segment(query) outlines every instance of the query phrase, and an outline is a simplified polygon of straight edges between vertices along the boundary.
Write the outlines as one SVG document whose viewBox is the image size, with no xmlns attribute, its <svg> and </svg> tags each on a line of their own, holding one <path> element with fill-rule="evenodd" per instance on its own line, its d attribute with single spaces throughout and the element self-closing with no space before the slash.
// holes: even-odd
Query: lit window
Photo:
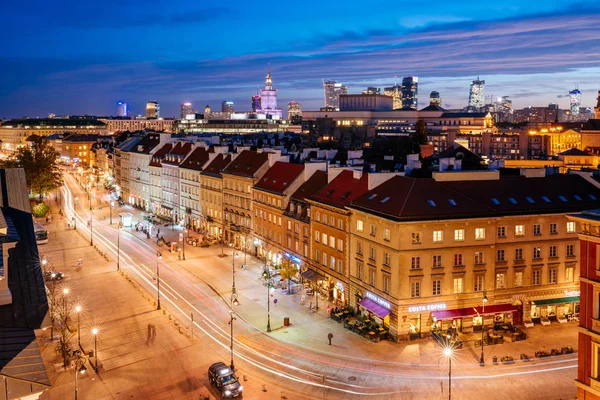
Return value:
<svg viewBox="0 0 600 400">
<path fill-rule="evenodd" d="M 517 287 L 522 287 L 523 285 L 523 272 L 519 271 L 520 272 L 515 272 L 514 286 Z"/>
<path fill-rule="evenodd" d="M 412 235 L 412 244 L 420 244 L 421 242 L 421 233 L 419 232 L 413 232 Z"/>
<path fill-rule="evenodd" d="M 515 235 L 518 236 L 524 236 L 525 234 L 524 229 L 524 225 L 516 225 L 515 228 Z"/>
<path fill-rule="evenodd" d="M 456 229 L 454 232 L 454 240 L 457 241 L 464 241 L 464 229 Z"/>
<path fill-rule="evenodd" d="M 435 243 L 439 243 L 443 241 L 443 231 L 439 230 L 433 232 L 433 242 Z"/>
<path fill-rule="evenodd" d="M 357 220 L 357 230 L 358 232 L 362 232 L 363 230 L 363 221 L 361 220 Z"/>
<path fill-rule="evenodd" d="M 454 293 L 463 293 L 463 278 L 461 277 L 456 277 L 458 278 L 454 278 Z"/>
<path fill-rule="evenodd" d="M 496 289 L 504 289 L 505 287 L 505 274 L 503 273 L 497 273 L 496 276 Z"/>
<path fill-rule="evenodd" d="M 390 241 L 390 229 L 386 228 L 384 228 L 383 233 L 383 239 L 387 241 Z"/>
<path fill-rule="evenodd" d="M 567 232 L 568 233 L 575 233 L 576 229 L 576 227 L 575 222 L 571 221 L 569 221 L 566 226 Z"/>
<path fill-rule="evenodd" d="M 566 270 L 566 274 L 565 278 L 566 282 L 573 282 L 574 280 L 574 268 L 572 267 L 567 267 Z"/>
<path fill-rule="evenodd" d="M 478 240 L 484 240 L 485 238 L 485 228 L 476 228 L 475 231 L 475 239 Z"/>
</svg>

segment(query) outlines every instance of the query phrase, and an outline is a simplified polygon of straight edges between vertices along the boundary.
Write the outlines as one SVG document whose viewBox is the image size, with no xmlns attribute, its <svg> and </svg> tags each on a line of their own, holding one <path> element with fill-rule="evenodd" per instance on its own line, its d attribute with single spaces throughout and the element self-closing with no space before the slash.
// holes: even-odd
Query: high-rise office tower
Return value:
<svg viewBox="0 0 600 400">
<path fill-rule="evenodd" d="M 224 113 L 234 113 L 234 102 L 232 101 L 223 101 L 221 105 L 221 111 Z"/>
<path fill-rule="evenodd" d="M 193 108 L 192 103 L 188 102 L 186 102 L 180 105 L 180 117 L 181 119 L 185 119 L 188 115 L 192 115 L 196 113 L 195 112 Z"/>
<path fill-rule="evenodd" d="M 418 77 L 414 76 L 406 77 L 402 78 L 401 94 L 402 104 L 402 108 L 407 109 L 411 109 L 416 110 L 418 106 Z"/>
<path fill-rule="evenodd" d="M 295 101 L 290 101 L 288 104 L 288 120 L 291 120 L 296 117 L 300 117 L 302 114 L 302 105 L 299 103 Z"/>
<path fill-rule="evenodd" d="M 325 107 L 334 109 L 339 110 L 339 95 L 347 95 L 347 87 L 335 81 L 323 81 L 324 93 L 324 99 Z"/>
<path fill-rule="evenodd" d="M 252 108 L 253 112 L 255 112 L 260 111 L 261 107 L 261 97 L 258 93 L 257 95 L 252 96 Z"/>
<path fill-rule="evenodd" d="M 160 106 L 158 102 L 156 101 L 149 101 L 146 105 L 146 118 L 160 118 Z"/>
<path fill-rule="evenodd" d="M 389 96 L 393 98 L 393 108 L 394 110 L 403 108 L 402 107 L 402 105 L 401 86 L 395 83 L 395 85 L 391 87 L 384 88 L 384 95 Z"/>
<path fill-rule="evenodd" d="M 477 80 L 472 81 L 470 87 L 469 96 L 468 111 L 479 111 L 485 106 L 484 89 L 485 80 L 480 80 L 478 76 Z"/>
<path fill-rule="evenodd" d="M 595 108 L 594 106 L 594 118 L 596 119 L 600 119 L 600 91 L 598 91 L 597 104 Z"/>
<path fill-rule="evenodd" d="M 581 99 L 581 93 L 578 89 L 574 89 L 569 92 L 570 103 L 570 107 L 571 115 L 579 115 L 580 111 Z"/>
<path fill-rule="evenodd" d="M 430 94 L 430 105 L 435 106 L 441 107 L 442 103 L 442 100 L 438 91 L 432 91 Z"/>
<path fill-rule="evenodd" d="M 362 94 L 368 94 L 366 95 L 373 94 L 381 94 L 381 89 L 373 86 L 370 86 L 368 87 L 362 91 Z"/>
<path fill-rule="evenodd" d="M 120 117 L 126 117 L 128 114 L 128 107 L 127 103 L 122 101 L 118 101 L 117 104 L 117 116 Z"/>
</svg>

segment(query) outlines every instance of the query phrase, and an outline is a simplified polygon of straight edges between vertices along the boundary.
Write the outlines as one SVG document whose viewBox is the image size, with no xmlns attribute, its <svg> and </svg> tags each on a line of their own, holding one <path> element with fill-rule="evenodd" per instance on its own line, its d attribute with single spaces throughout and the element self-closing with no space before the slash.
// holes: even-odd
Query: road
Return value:
<svg viewBox="0 0 600 400">
<path fill-rule="evenodd" d="M 328 349 L 310 343 L 326 341 L 323 333 L 332 322 L 307 313 L 306 320 L 300 320 L 295 329 L 279 327 L 269 334 L 256 327 L 257 313 L 265 313 L 257 304 L 256 291 L 267 289 L 247 271 L 237 270 L 236 285 L 241 305 L 234 308 L 234 358 L 236 364 L 243 363 L 245 368 L 286 381 L 290 389 L 313 398 L 351 398 L 355 396 L 379 398 L 436 399 L 447 395 L 448 377 L 448 361 L 436 345 L 398 348 L 391 342 L 371 343 L 356 335 L 346 338 L 342 333 L 333 335 L 343 341 Z M 121 268 L 149 292 L 158 295 L 157 283 L 159 275 L 161 305 L 190 326 L 193 313 L 195 330 L 198 339 L 217 344 L 222 350 L 219 355 L 225 360 L 229 359 L 231 320 L 231 249 L 227 250 L 228 257 L 218 258 L 215 249 L 186 248 L 186 260 L 182 261 L 152 240 L 142 238 L 133 231 L 117 229 L 116 214 L 110 227 L 106 208 L 93 214 L 93 243 L 115 260 L 119 254 Z M 463 349 L 454 351 L 452 366 L 452 393 L 455 398 L 475 398 L 486 392 L 487 399 L 563 399 L 575 397 L 576 354 L 507 365 L 479 367 L 477 349 Z M 63 207 L 70 218 L 76 217 L 78 230 L 85 236 L 89 236 L 90 213 L 86 194 L 71 175 L 65 173 L 65 185 L 62 189 Z M 275 314 L 282 315 L 290 302 L 283 298 Z M 415 360 L 410 356 L 415 349 L 423 355 Z M 75 213 L 74 197 L 78 202 Z M 159 250 L 163 258 L 156 257 Z"/>
</svg>

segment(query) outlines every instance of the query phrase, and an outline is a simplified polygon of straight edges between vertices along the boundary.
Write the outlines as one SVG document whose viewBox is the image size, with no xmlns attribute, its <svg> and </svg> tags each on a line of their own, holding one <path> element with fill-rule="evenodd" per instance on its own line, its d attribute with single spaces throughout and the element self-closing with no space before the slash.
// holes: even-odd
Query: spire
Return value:
<svg viewBox="0 0 600 400">
<path fill-rule="evenodd" d="M 268 63 L 268 73 L 266 77 L 265 84 L 265 85 L 267 89 L 271 89 L 272 85 L 272 83 L 270 71 L 270 63 Z"/>
</svg>

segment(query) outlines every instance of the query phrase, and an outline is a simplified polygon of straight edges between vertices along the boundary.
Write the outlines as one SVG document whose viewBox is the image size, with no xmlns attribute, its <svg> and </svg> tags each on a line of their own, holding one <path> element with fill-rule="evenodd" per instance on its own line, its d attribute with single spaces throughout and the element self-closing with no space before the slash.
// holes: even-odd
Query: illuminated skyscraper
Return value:
<svg viewBox="0 0 600 400">
<path fill-rule="evenodd" d="M 594 106 L 594 118 L 596 119 L 600 119 L 600 91 L 598 91 L 597 104 L 595 108 Z"/>
<path fill-rule="evenodd" d="M 381 94 L 381 89 L 373 86 L 370 86 L 368 87 L 362 91 L 362 94 L 367 94 L 365 95 L 372 94 Z"/>
<path fill-rule="evenodd" d="M 302 113 L 302 105 L 299 103 L 295 101 L 290 101 L 288 104 L 288 120 L 291 120 L 298 117 L 301 117 Z"/>
<path fill-rule="evenodd" d="M 151 101 L 146 104 L 146 117 L 149 118 L 160 118 L 160 106 L 158 102 L 156 101 Z"/>
<path fill-rule="evenodd" d="M 579 115 L 580 111 L 581 99 L 581 93 L 577 88 L 569 92 L 570 103 L 570 107 L 571 115 L 574 116 Z"/>
<path fill-rule="evenodd" d="M 265 88 L 260 90 L 260 108 L 255 110 L 256 112 L 270 116 L 274 119 L 282 119 L 282 109 L 277 107 L 277 89 L 273 88 L 271 76 L 270 71 L 270 67 L 269 65 L 268 73 L 265 80 Z"/>
<path fill-rule="evenodd" d="M 416 110 L 418 106 L 418 77 L 414 76 L 406 77 L 402 78 L 401 94 L 402 104 L 402 108 L 407 109 L 412 109 Z"/>
<path fill-rule="evenodd" d="M 432 91 L 430 94 L 430 105 L 435 106 L 441 107 L 442 103 L 442 100 L 438 91 Z"/>
<path fill-rule="evenodd" d="M 128 106 L 126 102 L 120 101 L 118 102 L 117 103 L 117 116 L 120 117 L 126 117 L 128 114 Z"/>
<path fill-rule="evenodd" d="M 485 80 L 480 80 L 478 76 L 477 80 L 472 81 L 470 87 L 468 109 L 470 111 L 479 111 L 485 106 L 484 89 Z"/>
<path fill-rule="evenodd" d="M 195 114 L 195 111 L 193 110 L 192 103 L 188 102 L 181 104 L 180 109 L 180 117 L 181 119 L 185 119 L 188 115 L 192 115 Z"/>
<path fill-rule="evenodd" d="M 258 111 L 261 109 L 261 97 L 258 93 L 257 95 L 252 96 L 252 108 L 253 112 L 257 112 Z"/>
<path fill-rule="evenodd" d="M 326 108 L 331 108 L 339 110 L 339 95 L 347 95 L 347 87 L 335 81 L 323 81 L 324 93 L 324 103 Z"/>
<path fill-rule="evenodd" d="M 232 101 L 223 101 L 221 105 L 221 111 L 224 113 L 234 113 L 234 102 Z"/>
<path fill-rule="evenodd" d="M 394 110 L 403 108 L 402 107 L 401 86 L 396 84 L 394 86 L 390 87 L 384 88 L 384 95 L 389 96 L 393 98 L 393 108 Z"/>
</svg>

